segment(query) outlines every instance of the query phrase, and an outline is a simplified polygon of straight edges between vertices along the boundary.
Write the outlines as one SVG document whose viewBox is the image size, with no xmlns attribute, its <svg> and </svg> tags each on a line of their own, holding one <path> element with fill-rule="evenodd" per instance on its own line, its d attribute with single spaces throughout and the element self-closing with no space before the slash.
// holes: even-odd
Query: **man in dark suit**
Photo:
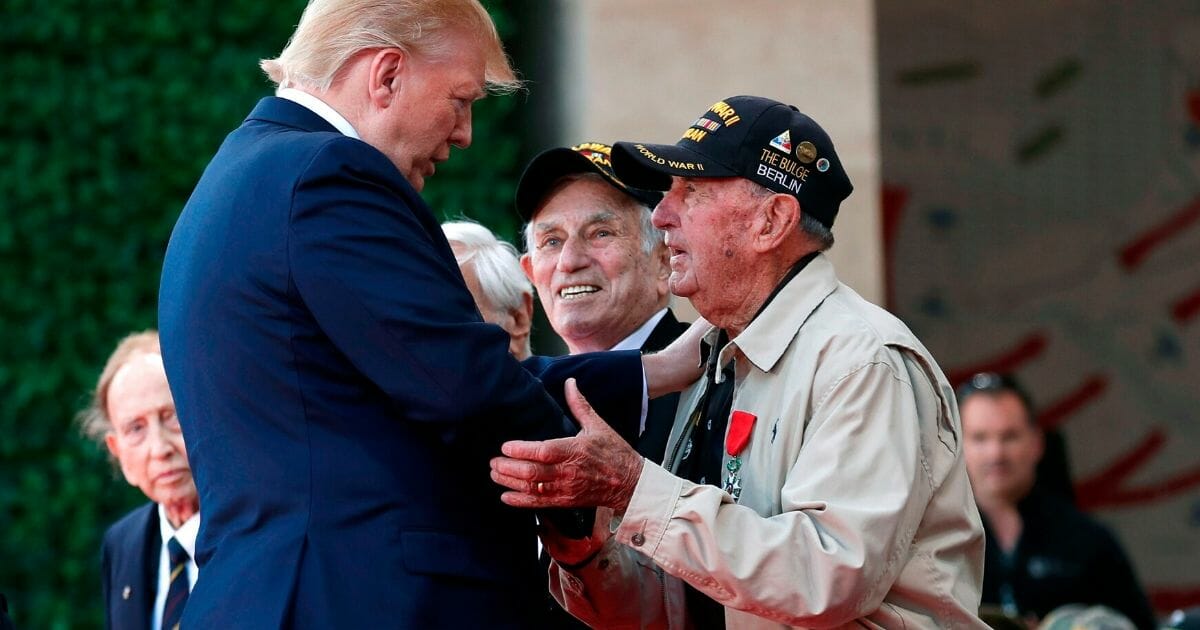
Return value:
<svg viewBox="0 0 1200 630">
<path fill-rule="evenodd" d="M 111 630 L 124 628 L 146 630 L 156 627 L 151 624 L 154 599 L 157 589 L 159 552 L 162 544 L 156 503 L 148 503 L 127 514 L 109 528 L 104 537 L 102 545 L 102 587 L 106 610 L 105 627 Z"/>
<path fill-rule="evenodd" d="M 103 594 L 106 610 L 105 626 L 111 629 L 150 630 L 177 628 L 199 569 L 194 560 L 195 542 L 200 523 L 198 497 L 162 360 L 158 334 L 152 330 L 129 335 L 119 343 L 102 370 L 88 407 L 79 416 L 83 433 L 107 448 L 128 483 L 140 489 L 151 501 L 129 513 L 112 526 L 104 536 L 101 553 Z"/>
<path fill-rule="evenodd" d="M 651 212 L 663 193 L 631 188 L 618 178 L 611 167 L 609 144 L 587 142 L 571 147 L 552 148 L 539 154 L 527 166 L 517 187 L 516 208 L 525 225 L 525 252 L 520 261 L 533 285 L 553 330 L 564 340 L 571 354 L 615 350 L 659 351 L 667 346 L 687 329 L 668 308 L 669 254 L 660 231 L 650 221 Z M 661 463 L 677 405 L 678 393 L 649 401 L 645 422 L 637 443 L 640 454 Z"/>
<path fill-rule="evenodd" d="M 662 198 L 661 192 L 630 188 L 616 176 L 611 165 L 609 144 L 587 142 L 571 147 L 552 148 L 539 154 L 527 166 L 517 187 L 516 208 L 525 225 L 525 250 L 520 264 L 534 286 L 549 322 L 573 355 L 586 352 L 635 349 L 650 353 L 665 348 L 688 328 L 668 308 L 670 296 L 667 285 L 669 255 L 661 232 L 650 223 L 651 210 Z M 675 393 L 648 401 L 645 419 L 635 446 L 643 456 L 661 463 L 680 395 Z M 551 617 L 547 626 L 562 629 L 587 627 L 566 612 L 547 591 L 543 599 Z M 549 556 L 542 552 L 542 566 L 549 570 Z"/>
<path fill-rule="evenodd" d="M 263 99 L 214 156 L 178 220 L 166 253 L 159 304 L 164 356 L 205 511 L 196 553 L 203 575 L 188 601 L 184 628 L 537 627 L 543 578 L 539 577 L 532 514 L 503 507 L 487 463 L 505 439 L 563 436 L 575 429 L 546 391 L 561 393 L 565 371 L 599 385 L 590 395 L 607 419 L 637 418 L 643 381 L 637 353 L 601 353 L 570 364 L 539 361 L 544 386 L 508 354 L 508 337 L 499 327 L 482 322 L 434 215 L 418 195 L 426 179 L 455 147 L 471 144 L 471 104 L 486 92 L 516 85 L 490 18 L 476 0 L 413 2 L 312 0 L 280 57 L 261 64 L 279 87 L 276 97 Z M 661 382 L 651 361 L 644 364 L 651 394 Z"/>
</svg>

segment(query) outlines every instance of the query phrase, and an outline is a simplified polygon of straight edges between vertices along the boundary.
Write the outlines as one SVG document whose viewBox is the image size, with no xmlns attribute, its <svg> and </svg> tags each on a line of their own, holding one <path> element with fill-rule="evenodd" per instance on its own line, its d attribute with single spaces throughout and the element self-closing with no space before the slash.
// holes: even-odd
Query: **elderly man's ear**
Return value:
<svg viewBox="0 0 1200 630">
<path fill-rule="evenodd" d="M 797 236 L 801 210 L 798 201 L 790 195 L 775 194 L 763 199 L 752 227 L 752 246 L 757 253 L 771 252 L 778 249 L 790 239 Z"/>
<path fill-rule="evenodd" d="M 377 108 L 384 109 L 391 105 L 402 85 L 402 80 L 409 66 L 409 58 L 404 52 L 396 48 L 384 48 L 378 50 L 370 57 L 369 66 L 369 73 L 368 94 L 371 101 Z"/>
<path fill-rule="evenodd" d="M 527 338 L 531 332 L 534 306 L 532 293 L 522 293 L 522 304 L 520 308 L 514 309 L 511 313 L 513 320 L 514 329 L 513 334 Z"/>
</svg>

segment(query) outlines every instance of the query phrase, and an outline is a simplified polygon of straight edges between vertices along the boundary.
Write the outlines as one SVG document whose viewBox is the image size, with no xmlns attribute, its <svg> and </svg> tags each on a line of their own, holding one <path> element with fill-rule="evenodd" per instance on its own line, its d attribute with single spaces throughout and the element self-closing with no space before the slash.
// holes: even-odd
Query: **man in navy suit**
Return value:
<svg viewBox="0 0 1200 630">
<path fill-rule="evenodd" d="M 453 146 L 464 148 L 471 142 L 471 104 L 487 91 L 517 86 L 490 18 L 477 0 L 408 1 L 313 0 L 280 57 L 261 64 L 279 89 L 229 135 L 203 174 L 176 225 L 164 262 L 159 308 L 164 355 L 204 509 L 196 556 L 203 574 L 188 602 L 184 628 L 398 628 L 536 627 L 546 578 L 536 566 L 533 514 L 502 506 L 487 463 L 505 439 L 562 437 L 575 429 L 546 391 L 561 393 L 565 373 L 573 374 L 604 417 L 636 426 L 643 381 L 637 352 L 597 354 L 570 365 L 538 361 L 544 386 L 509 355 L 507 334 L 481 321 L 439 225 L 418 193 Z M 659 382 L 655 366 L 645 364 L 651 394 Z"/>
<path fill-rule="evenodd" d="M 102 578 L 106 628 L 114 630 L 154 630 L 177 627 L 198 572 L 194 559 L 195 543 L 200 522 L 198 498 L 161 355 L 158 333 L 151 330 L 129 335 L 118 344 L 102 370 L 88 407 L 79 415 L 83 433 L 106 447 L 128 483 L 140 489 L 151 501 L 126 515 L 106 531 L 102 546 Z"/>
</svg>

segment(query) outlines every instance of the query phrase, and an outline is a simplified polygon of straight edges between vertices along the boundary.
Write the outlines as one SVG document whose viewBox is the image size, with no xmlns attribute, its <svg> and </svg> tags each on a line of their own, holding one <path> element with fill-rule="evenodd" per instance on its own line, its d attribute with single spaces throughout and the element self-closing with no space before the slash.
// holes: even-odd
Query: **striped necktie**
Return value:
<svg viewBox="0 0 1200 630">
<path fill-rule="evenodd" d="M 169 556 L 169 586 L 163 612 L 162 625 L 162 630 L 178 630 L 180 622 L 189 594 L 187 567 L 189 557 L 186 551 L 173 536 L 168 541 L 167 545 Z"/>
</svg>

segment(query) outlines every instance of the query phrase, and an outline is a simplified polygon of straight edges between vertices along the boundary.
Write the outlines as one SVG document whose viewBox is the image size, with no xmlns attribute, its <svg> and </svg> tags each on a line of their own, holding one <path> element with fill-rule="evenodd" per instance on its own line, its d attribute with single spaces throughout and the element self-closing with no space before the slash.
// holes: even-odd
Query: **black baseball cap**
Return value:
<svg viewBox="0 0 1200 630">
<path fill-rule="evenodd" d="M 828 135 L 816 122 L 793 106 L 757 96 L 734 96 L 718 102 L 701 115 L 674 145 L 617 142 L 612 150 L 612 161 L 615 173 L 630 186 L 654 190 L 668 190 L 672 176 L 697 178 L 712 177 L 743 177 L 776 192 L 794 196 L 799 201 L 802 211 L 831 228 L 841 203 L 852 191 L 853 187 Z"/>
<path fill-rule="evenodd" d="M 615 174 L 610 159 L 612 147 L 604 143 L 588 142 L 574 146 L 554 148 L 544 151 L 533 158 L 524 171 L 518 184 L 515 199 L 515 204 L 519 214 L 526 223 L 530 220 L 545 196 L 563 176 L 581 173 L 598 173 L 608 183 L 618 190 L 634 198 L 651 209 L 662 199 L 663 194 L 656 190 L 641 190 L 630 187 Z"/>
</svg>

